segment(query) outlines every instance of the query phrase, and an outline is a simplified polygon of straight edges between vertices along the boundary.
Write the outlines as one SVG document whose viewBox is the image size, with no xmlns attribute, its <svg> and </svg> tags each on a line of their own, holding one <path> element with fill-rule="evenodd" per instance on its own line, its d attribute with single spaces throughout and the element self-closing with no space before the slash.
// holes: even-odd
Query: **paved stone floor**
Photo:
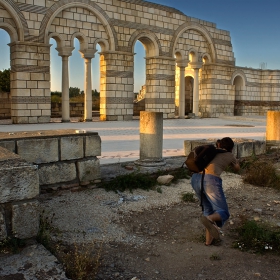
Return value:
<svg viewBox="0 0 280 280">
<path fill-rule="evenodd" d="M 228 136 L 234 138 L 242 138 L 260 140 L 265 140 L 266 128 L 266 118 L 261 116 L 253 116 L 249 117 L 232 117 L 214 118 L 192 119 L 169 119 L 163 121 L 163 157 L 180 156 L 184 155 L 183 146 L 184 140 L 219 138 Z M 139 150 L 140 146 L 139 137 L 139 120 L 112 122 L 113 121 L 103 122 L 94 117 L 93 122 L 79 122 L 74 117 L 70 123 L 61 123 L 60 119 L 52 119 L 52 122 L 44 124 L 11 124 L 11 120 L 2 120 L 0 123 L 0 132 L 25 131 L 41 130 L 60 129 L 78 129 L 98 132 L 101 138 L 102 144 L 102 153 L 100 157 L 100 163 L 102 164 L 132 161 L 139 159 Z"/>
</svg>

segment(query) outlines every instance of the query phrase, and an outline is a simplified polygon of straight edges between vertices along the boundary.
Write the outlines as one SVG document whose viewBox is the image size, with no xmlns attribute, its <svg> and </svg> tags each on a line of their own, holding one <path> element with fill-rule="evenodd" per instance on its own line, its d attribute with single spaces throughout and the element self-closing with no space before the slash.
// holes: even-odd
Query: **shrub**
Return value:
<svg viewBox="0 0 280 280">
<path fill-rule="evenodd" d="M 246 183 L 252 184 L 258 186 L 266 187 L 270 187 L 278 189 L 280 189 L 279 182 L 280 184 L 280 180 L 277 174 L 276 175 L 276 170 L 272 163 L 268 162 L 260 161 L 253 161 L 255 162 L 251 163 L 246 172 L 243 176 L 243 181 Z"/>
</svg>

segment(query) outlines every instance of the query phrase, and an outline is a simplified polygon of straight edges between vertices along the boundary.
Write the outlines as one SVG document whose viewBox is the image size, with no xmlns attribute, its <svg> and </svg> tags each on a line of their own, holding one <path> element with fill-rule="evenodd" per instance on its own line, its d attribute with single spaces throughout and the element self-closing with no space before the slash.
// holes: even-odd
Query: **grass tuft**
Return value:
<svg viewBox="0 0 280 280">
<path fill-rule="evenodd" d="M 243 179 L 244 183 L 248 183 L 254 185 L 263 187 L 267 187 L 274 188 L 280 190 L 280 179 L 276 172 L 275 168 L 271 162 L 257 160 L 251 163 L 243 176 Z"/>
<path fill-rule="evenodd" d="M 239 249 L 243 251 L 251 251 L 255 253 L 259 253 L 264 254 L 262 253 L 272 252 L 276 254 L 280 255 L 280 233 L 279 229 L 274 228 L 267 224 L 261 224 L 254 221 L 249 220 L 245 220 L 241 226 L 237 230 L 239 236 L 238 240 L 234 243 L 233 247 Z"/>
<path fill-rule="evenodd" d="M 182 195 L 182 201 L 187 202 L 192 202 L 192 203 L 196 202 L 196 198 L 195 198 L 193 193 L 188 192 L 183 194 Z"/>
</svg>

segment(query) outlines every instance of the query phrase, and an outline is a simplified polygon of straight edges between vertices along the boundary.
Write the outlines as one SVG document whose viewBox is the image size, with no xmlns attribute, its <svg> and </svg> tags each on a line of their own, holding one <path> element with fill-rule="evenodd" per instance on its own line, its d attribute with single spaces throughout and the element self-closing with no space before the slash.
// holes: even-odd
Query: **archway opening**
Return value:
<svg viewBox="0 0 280 280">
<path fill-rule="evenodd" d="M 241 76 L 236 76 L 234 79 L 233 83 L 234 89 L 235 100 L 234 105 L 234 115 L 237 116 L 242 115 L 242 110 L 240 102 L 242 100 L 243 88 L 243 80 Z"/>
<path fill-rule="evenodd" d="M 194 81 L 193 77 L 189 76 L 186 76 L 185 79 L 185 115 L 189 115 L 188 114 L 193 112 L 193 91 Z"/>
<path fill-rule="evenodd" d="M 5 30 L 0 28 L 0 47 L 1 51 L 0 68 L 0 104 L 2 104 L 0 108 L 0 119 L 10 119 L 11 117 L 11 100 L 10 79 L 10 47 L 7 45 L 11 42 L 10 35 Z"/>
<path fill-rule="evenodd" d="M 145 62 L 146 53 L 145 46 L 139 41 L 138 40 L 135 44 L 134 49 L 135 56 L 134 57 L 134 72 L 133 70 L 134 76 L 134 103 L 133 114 L 134 116 L 138 116 L 140 115 L 140 111 L 144 111 L 145 110 L 145 106 L 146 84 L 146 60 Z"/>
</svg>

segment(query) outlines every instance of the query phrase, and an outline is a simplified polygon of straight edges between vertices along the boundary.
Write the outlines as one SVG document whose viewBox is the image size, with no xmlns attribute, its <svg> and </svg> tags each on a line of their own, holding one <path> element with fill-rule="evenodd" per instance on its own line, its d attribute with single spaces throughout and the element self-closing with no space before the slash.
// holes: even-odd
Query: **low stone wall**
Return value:
<svg viewBox="0 0 280 280">
<path fill-rule="evenodd" d="M 28 132 L 0 133 L 0 145 L 10 151 L 18 155 L 27 162 L 38 166 L 39 183 L 41 192 L 50 188 L 54 190 L 61 188 L 67 188 L 99 182 L 100 178 L 100 164 L 97 156 L 101 156 L 101 140 L 97 132 L 91 132 L 69 129 L 71 130 L 47 130 Z"/>
<path fill-rule="evenodd" d="M 80 102 L 75 102 L 77 103 L 71 103 L 69 104 L 70 112 L 70 117 L 80 117 L 82 118 L 84 114 L 84 103 Z M 61 117 L 62 115 L 62 103 L 52 102 L 51 105 L 51 117 L 54 118 Z"/>
<path fill-rule="evenodd" d="M 258 155 L 265 154 L 266 152 L 266 142 L 264 141 L 255 140 L 238 138 L 233 138 L 234 143 L 235 143 L 233 151 L 233 153 L 236 157 L 237 158 L 242 158 L 249 157 L 253 155 Z M 211 144 L 215 144 L 217 140 L 218 139 L 200 139 L 198 140 L 185 140 L 184 143 L 184 152 L 186 156 L 196 147 L 202 145 Z"/>
<path fill-rule="evenodd" d="M 14 236 L 21 239 L 30 238 L 36 236 L 39 228 L 39 219 L 38 206 L 39 204 L 36 198 L 39 194 L 39 181 L 38 166 L 28 163 L 17 155 L 1 147 L 0 148 L 0 174 L 1 172 L 0 181 L 0 241 L 3 240 L 9 236 Z"/>
</svg>

